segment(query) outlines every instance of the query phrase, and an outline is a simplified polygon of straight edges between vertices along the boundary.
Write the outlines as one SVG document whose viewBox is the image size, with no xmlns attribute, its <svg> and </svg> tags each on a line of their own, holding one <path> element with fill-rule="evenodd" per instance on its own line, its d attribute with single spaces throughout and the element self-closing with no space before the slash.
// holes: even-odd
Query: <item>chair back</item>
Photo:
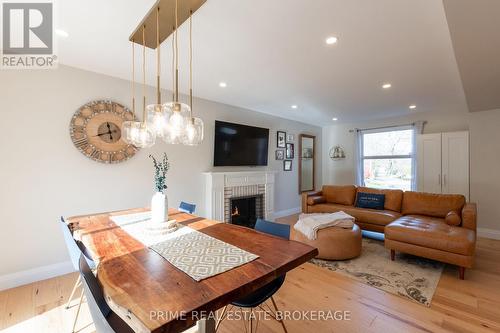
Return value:
<svg viewBox="0 0 500 333">
<path fill-rule="evenodd" d="M 196 206 L 197 205 L 193 204 L 187 203 L 182 201 L 180 204 L 179 209 L 179 211 L 187 213 L 192 214 L 195 212 Z"/>
<path fill-rule="evenodd" d="M 82 242 L 75 240 L 70 231 L 69 227 L 62 216 L 61 216 L 60 220 L 60 224 L 67 249 L 72 263 L 76 272 L 79 270 L 79 257 L 83 254 L 87 262 L 91 269 L 95 269 L 96 267 L 95 263 L 92 259 L 92 257 L 88 250 L 83 244 Z"/>
<path fill-rule="evenodd" d="M 272 222 L 261 219 L 257 219 L 255 227 L 255 231 L 256 230 L 269 234 L 283 238 L 289 240 L 290 238 L 290 226 L 291 225 Z"/>
<path fill-rule="evenodd" d="M 79 269 L 82 283 L 90 312 L 95 326 L 96 332 L 101 333 L 113 333 L 115 332 L 108 322 L 106 318 L 111 312 L 111 310 L 105 300 L 102 289 L 83 255 L 81 255 L 79 259 Z"/>
<path fill-rule="evenodd" d="M 68 250 L 69 256 L 75 270 L 76 271 L 80 270 L 79 269 L 79 259 L 82 253 L 76 242 L 73 237 L 68 226 L 65 221 L 63 217 L 61 217 L 60 224 L 66 246 Z"/>
<path fill-rule="evenodd" d="M 231 304 L 239 307 L 252 308 L 259 306 L 278 291 L 284 282 L 286 274 L 283 274 L 267 284 L 253 292 L 235 301 L 231 302 Z M 290 235 L 290 226 L 286 224 L 282 224 L 268 221 L 261 219 L 257 219 L 255 227 L 255 230 L 286 239 L 289 239 Z"/>
</svg>

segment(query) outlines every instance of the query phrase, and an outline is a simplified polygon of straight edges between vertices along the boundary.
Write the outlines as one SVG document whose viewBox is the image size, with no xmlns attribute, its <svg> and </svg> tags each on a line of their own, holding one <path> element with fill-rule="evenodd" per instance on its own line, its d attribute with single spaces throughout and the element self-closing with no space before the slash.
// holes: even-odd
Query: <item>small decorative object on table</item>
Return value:
<svg viewBox="0 0 500 333">
<path fill-rule="evenodd" d="M 166 231 L 173 231 L 177 228 L 175 220 L 169 221 L 168 218 L 168 198 L 165 192 L 167 188 L 166 181 L 166 174 L 170 167 L 167 155 L 164 152 L 162 161 L 159 162 L 154 156 L 150 155 L 149 156 L 153 161 L 153 165 L 155 169 L 155 173 L 154 180 L 156 193 L 153 196 L 151 202 L 151 224 L 147 227 L 153 231 L 162 233 Z"/>
</svg>

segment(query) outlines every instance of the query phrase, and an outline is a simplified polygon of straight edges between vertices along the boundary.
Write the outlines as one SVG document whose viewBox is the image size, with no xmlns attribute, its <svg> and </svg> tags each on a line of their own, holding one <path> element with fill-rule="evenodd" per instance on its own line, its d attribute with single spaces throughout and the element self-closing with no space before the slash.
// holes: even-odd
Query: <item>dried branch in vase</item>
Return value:
<svg viewBox="0 0 500 333">
<path fill-rule="evenodd" d="M 166 180 L 166 175 L 170 167 L 170 163 L 169 163 L 167 154 L 165 153 L 164 152 L 162 161 L 159 162 L 153 155 L 149 155 L 149 156 L 153 161 L 153 165 L 155 169 L 155 173 L 154 178 L 155 188 L 157 192 L 162 192 L 167 189 Z"/>
</svg>

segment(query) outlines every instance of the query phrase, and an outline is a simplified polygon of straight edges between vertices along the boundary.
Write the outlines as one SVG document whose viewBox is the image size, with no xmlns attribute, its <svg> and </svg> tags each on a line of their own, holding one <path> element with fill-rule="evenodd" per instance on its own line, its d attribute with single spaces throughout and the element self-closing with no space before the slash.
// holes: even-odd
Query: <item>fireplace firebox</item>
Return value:
<svg viewBox="0 0 500 333">
<path fill-rule="evenodd" d="M 263 218 L 263 195 L 254 195 L 250 196 L 231 198 L 230 203 L 230 223 L 254 229 L 257 218 Z"/>
</svg>

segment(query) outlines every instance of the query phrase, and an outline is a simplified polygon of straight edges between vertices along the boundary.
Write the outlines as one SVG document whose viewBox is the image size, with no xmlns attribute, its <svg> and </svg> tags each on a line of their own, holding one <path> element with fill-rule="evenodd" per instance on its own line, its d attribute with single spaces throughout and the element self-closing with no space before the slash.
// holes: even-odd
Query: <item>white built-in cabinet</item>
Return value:
<svg viewBox="0 0 500 333">
<path fill-rule="evenodd" d="M 417 169 L 418 191 L 434 193 L 457 194 L 463 194 L 469 201 L 469 134 L 466 130 L 459 132 L 455 132 L 428 134 L 419 135 L 417 139 Z"/>
</svg>

